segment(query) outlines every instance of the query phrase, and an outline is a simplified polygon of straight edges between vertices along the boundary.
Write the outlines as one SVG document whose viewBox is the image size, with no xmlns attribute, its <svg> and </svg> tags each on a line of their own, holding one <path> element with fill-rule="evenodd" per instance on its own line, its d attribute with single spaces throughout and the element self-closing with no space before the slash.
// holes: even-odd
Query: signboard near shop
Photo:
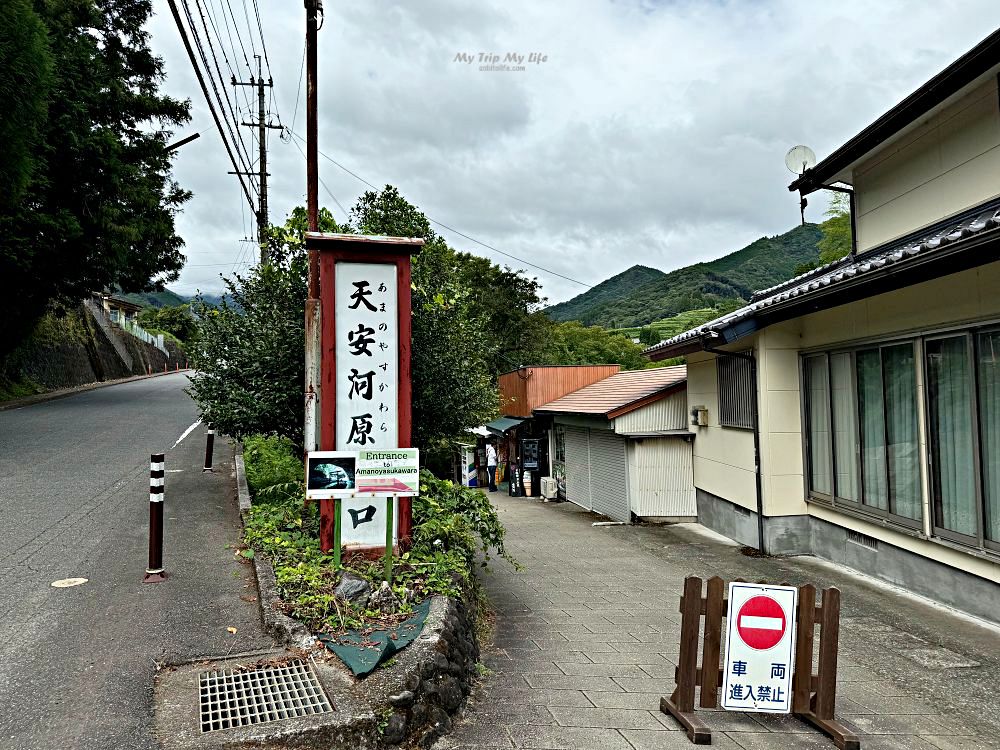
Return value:
<svg viewBox="0 0 1000 750">
<path fill-rule="evenodd" d="M 722 708 L 729 710 L 770 713 L 789 713 L 791 709 L 794 664 L 795 618 L 798 591 L 796 587 L 732 582 L 729 586 L 728 611 L 726 625 Z"/>
</svg>

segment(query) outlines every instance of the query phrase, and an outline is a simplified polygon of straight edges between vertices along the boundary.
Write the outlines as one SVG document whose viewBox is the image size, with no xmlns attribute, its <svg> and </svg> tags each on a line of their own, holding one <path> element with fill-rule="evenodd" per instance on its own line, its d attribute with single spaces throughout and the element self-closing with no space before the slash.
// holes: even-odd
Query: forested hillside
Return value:
<svg viewBox="0 0 1000 750">
<path fill-rule="evenodd" d="M 822 235 L 818 225 L 806 224 L 774 237 L 762 238 L 735 252 L 710 262 L 696 264 L 665 273 L 641 266 L 635 266 L 568 301 L 548 308 L 546 312 L 556 321 L 579 320 L 585 324 L 616 328 L 642 326 L 669 318 L 687 311 L 708 308 L 731 308 L 740 300 L 748 300 L 754 291 L 771 286 L 792 277 L 799 266 L 815 262 L 820 254 L 817 245 Z"/>
</svg>

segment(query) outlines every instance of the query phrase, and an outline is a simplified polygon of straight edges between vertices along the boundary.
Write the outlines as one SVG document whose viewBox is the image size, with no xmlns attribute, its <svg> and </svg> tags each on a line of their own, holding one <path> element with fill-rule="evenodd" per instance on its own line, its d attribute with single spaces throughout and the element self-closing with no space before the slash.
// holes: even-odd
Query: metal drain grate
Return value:
<svg viewBox="0 0 1000 750">
<path fill-rule="evenodd" d="M 312 670 L 303 661 L 293 661 L 281 666 L 261 668 L 250 671 L 238 671 L 228 670 L 203 672 L 199 675 L 201 732 L 208 732 L 328 712 L 333 710 Z"/>
</svg>

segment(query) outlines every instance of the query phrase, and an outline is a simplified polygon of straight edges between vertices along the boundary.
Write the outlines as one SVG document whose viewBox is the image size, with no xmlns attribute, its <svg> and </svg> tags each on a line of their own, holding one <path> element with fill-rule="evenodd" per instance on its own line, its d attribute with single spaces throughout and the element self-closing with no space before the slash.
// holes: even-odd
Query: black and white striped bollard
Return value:
<svg viewBox="0 0 1000 750">
<path fill-rule="evenodd" d="M 164 454 L 151 454 L 150 465 L 150 512 L 149 535 L 149 552 L 148 565 L 144 578 L 144 583 L 153 583 L 162 581 L 167 577 L 163 567 L 163 540 L 164 466 Z"/>
<path fill-rule="evenodd" d="M 214 429 L 209 429 L 207 432 L 207 439 L 203 472 L 213 472 L 213 467 L 214 436 L 215 437 Z"/>
</svg>

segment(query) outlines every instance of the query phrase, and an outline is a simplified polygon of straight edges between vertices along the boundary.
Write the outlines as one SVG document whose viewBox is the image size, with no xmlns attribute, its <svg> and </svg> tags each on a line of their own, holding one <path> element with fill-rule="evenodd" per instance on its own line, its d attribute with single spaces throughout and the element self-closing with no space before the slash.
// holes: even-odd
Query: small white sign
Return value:
<svg viewBox="0 0 1000 750">
<path fill-rule="evenodd" d="M 798 590 L 794 587 L 733 582 L 729 585 L 722 706 L 725 710 L 773 713 L 789 713 L 791 709 L 792 680 L 794 667 L 795 623 Z"/>
<path fill-rule="evenodd" d="M 385 547 L 386 541 L 387 509 L 387 497 L 351 497 L 340 500 L 341 516 L 341 543 L 348 547 Z M 393 521 L 393 545 L 398 541 L 398 500 L 393 499 L 394 506 Z"/>
<path fill-rule="evenodd" d="M 419 450 L 414 448 L 401 449 L 365 450 L 359 452 L 356 473 L 356 495 L 385 496 L 412 496 L 419 495 Z"/>
<path fill-rule="evenodd" d="M 334 313 L 336 345 L 336 449 L 341 450 L 377 450 L 398 447 L 398 361 L 399 357 L 396 266 L 392 264 L 376 263 L 359 263 L 340 261 L 335 265 L 335 309 Z"/>
<path fill-rule="evenodd" d="M 311 499 L 326 499 L 356 495 L 356 472 L 358 453 L 353 451 L 313 451 L 307 455 L 307 483 L 306 487 L 307 497 Z"/>
</svg>

